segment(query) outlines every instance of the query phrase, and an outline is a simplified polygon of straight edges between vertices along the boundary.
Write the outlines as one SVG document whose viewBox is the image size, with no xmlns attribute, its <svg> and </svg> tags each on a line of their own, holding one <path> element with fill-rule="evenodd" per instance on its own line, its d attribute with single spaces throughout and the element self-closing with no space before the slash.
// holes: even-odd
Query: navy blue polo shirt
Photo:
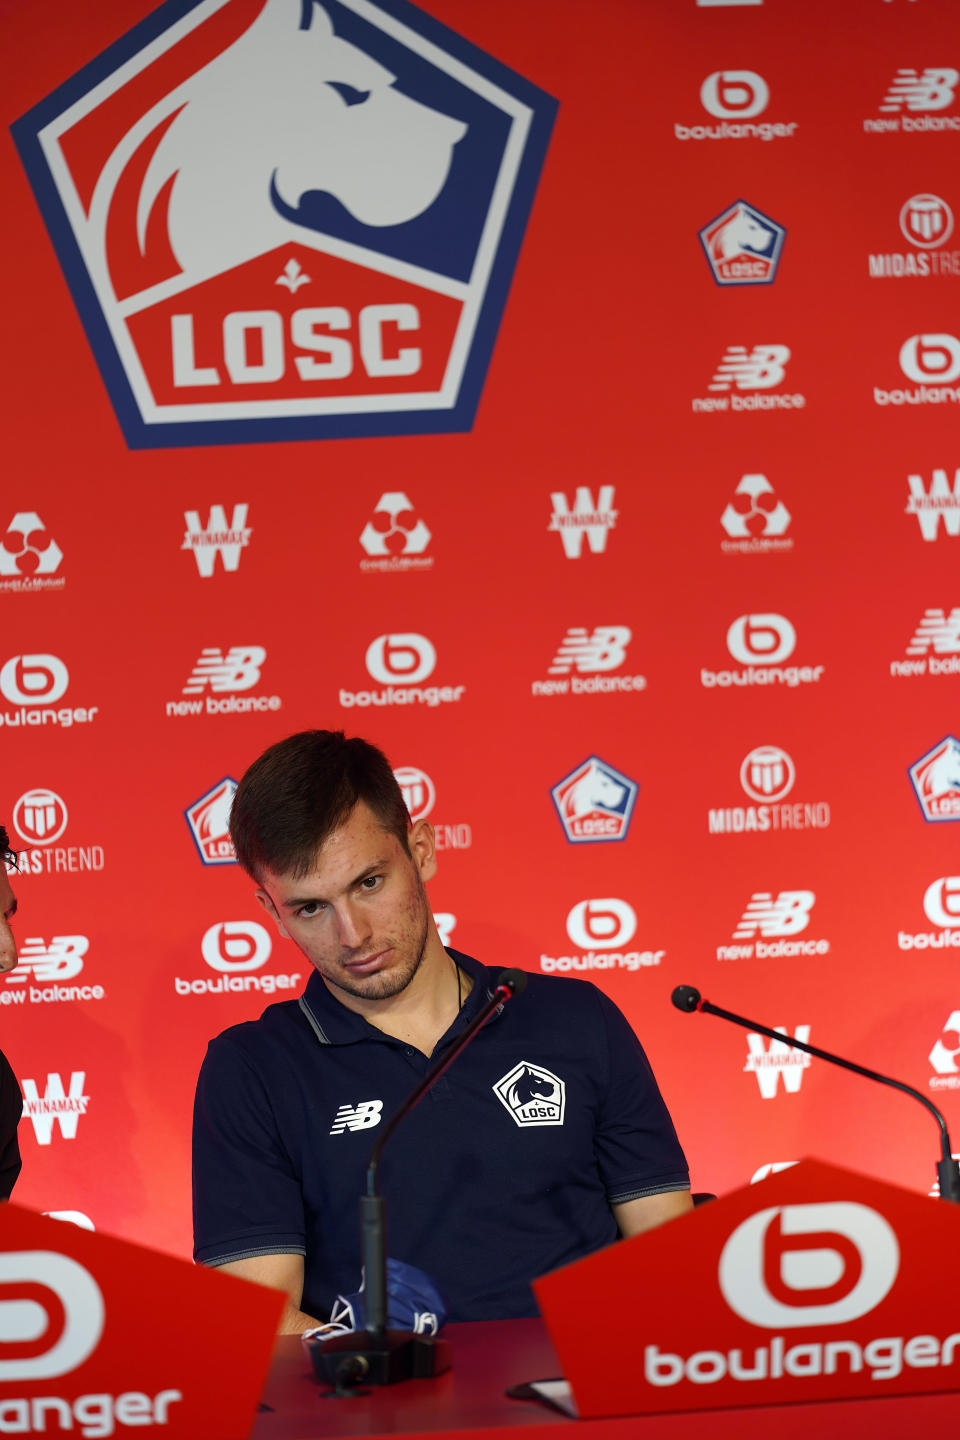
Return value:
<svg viewBox="0 0 960 1440">
<path fill-rule="evenodd" d="M 380 1164 L 380 1184 L 387 1203 L 387 1253 L 430 1273 L 447 1300 L 451 1320 L 484 1320 L 537 1314 L 530 1280 L 617 1239 L 611 1203 L 690 1187 L 686 1162 L 643 1049 L 617 1007 L 589 981 L 530 974 L 525 991 L 502 1007 L 391 1137 Z M 269 1005 L 259 1020 L 232 1027 L 211 1042 L 199 1077 L 194 1118 L 194 1259 L 209 1266 L 277 1252 L 305 1255 L 304 1312 L 325 1319 L 337 1294 L 357 1291 L 361 1276 L 359 1198 L 378 1126 L 392 1115 L 431 1064 L 465 1028 L 495 987 L 500 970 L 449 951 L 475 985 L 431 1060 L 339 1003 L 315 972 L 299 1000 Z"/>
</svg>

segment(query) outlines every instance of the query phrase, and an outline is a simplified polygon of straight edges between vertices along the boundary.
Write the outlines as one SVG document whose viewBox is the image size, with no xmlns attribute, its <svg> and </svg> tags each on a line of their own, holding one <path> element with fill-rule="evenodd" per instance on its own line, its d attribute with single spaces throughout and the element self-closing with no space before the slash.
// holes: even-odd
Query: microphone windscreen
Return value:
<svg viewBox="0 0 960 1440">
<path fill-rule="evenodd" d="M 675 1007 L 685 1012 L 692 1012 L 697 1009 L 701 1001 L 701 994 L 696 988 L 688 985 L 679 985 L 673 991 L 671 997 L 672 1002 Z"/>
<path fill-rule="evenodd" d="M 501 972 L 497 983 L 507 987 L 514 996 L 523 992 L 527 983 L 527 972 L 520 969 L 508 969 Z"/>
</svg>

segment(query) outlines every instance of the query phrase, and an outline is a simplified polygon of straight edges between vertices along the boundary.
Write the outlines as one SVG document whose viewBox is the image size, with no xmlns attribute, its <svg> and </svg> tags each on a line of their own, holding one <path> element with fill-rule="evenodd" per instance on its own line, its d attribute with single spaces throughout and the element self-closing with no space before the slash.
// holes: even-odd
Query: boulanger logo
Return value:
<svg viewBox="0 0 960 1440">
<path fill-rule="evenodd" d="M 674 123 L 674 137 L 681 142 L 716 141 L 755 139 L 765 142 L 794 137 L 797 130 L 797 121 L 761 120 L 755 118 L 766 112 L 770 99 L 770 91 L 766 78 L 751 70 L 712 71 L 702 82 L 698 96 L 703 110 L 720 123 Z"/>
<path fill-rule="evenodd" d="M 422 686 L 420 682 L 430 677 L 436 668 L 437 652 L 432 642 L 424 635 L 409 632 L 381 634 L 366 647 L 365 661 L 368 674 L 384 688 L 380 690 L 339 691 L 339 703 L 343 708 L 413 704 L 425 704 L 431 707 L 461 700 L 465 690 L 465 685 Z"/>
<path fill-rule="evenodd" d="M 363 571 L 402 571 L 430 569 L 433 564 L 433 557 L 424 554 L 432 537 L 428 527 L 404 492 L 385 492 L 377 502 L 371 519 L 367 521 L 359 537 L 360 543 L 368 558 L 361 560 L 360 565 Z"/>
<path fill-rule="evenodd" d="M 960 379 L 960 339 L 950 333 L 932 332 L 910 336 L 900 347 L 898 357 L 902 374 L 915 385 L 913 389 L 872 387 L 876 405 L 885 406 L 956 404 L 960 402 L 960 385 L 953 383 Z"/>
<path fill-rule="evenodd" d="M 256 992 L 267 994 L 298 989 L 302 978 L 300 974 L 254 974 L 263 968 L 271 957 L 272 945 L 270 934 L 264 926 L 252 921 L 229 921 L 215 923 L 204 932 L 200 945 L 200 953 L 207 966 L 216 973 L 218 978 L 201 977 L 192 979 L 174 978 L 174 992 L 179 996 Z"/>
<path fill-rule="evenodd" d="M 19 708 L 0 711 L 0 723 L 9 727 L 59 725 L 63 728 L 92 721 L 99 710 L 98 706 L 52 708 L 66 693 L 69 683 L 69 672 L 64 662 L 57 656 L 47 653 L 34 653 L 13 656 L 0 665 L 0 695 L 10 704 Z"/>
<path fill-rule="evenodd" d="M 744 474 L 737 485 L 734 494 L 721 515 L 721 525 L 728 539 L 721 541 L 721 550 L 730 553 L 769 553 L 793 549 L 793 538 L 784 538 L 791 521 L 791 514 L 766 477 L 761 474 Z"/>
<path fill-rule="evenodd" d="M 726 688 L 762 685 L 785 685 L 790 688 L 819 682 L 826 668 L 822 665 L 782 665 L 794 652 L 797 640 L 795 628 L 790 620 L 781 614 L 771 612 L 748 614 L 737 617 L 727 629 L 726 641 L 730 656 L 746 668 L 738 670 L 726 669 L 715 671 L 702 667 L 700 671 L 701 684 L 706 688 Z"/>
<path fill-rule="evenodd" d="M 925 484 L 922 475 L 912 474 L 908 476 L 909 497 L 905 512 L 916 516 L 923 541 L 935 542 L 941 534 L 941 520 L 944 534 L 949 537 L 960 537 L 960 469 L 955 470 L 952 486 L 946 469 L 936 469 L 932 472 L 929 487 Z"/>
<path fill-rule="evenodd" d="M 578 486 L 571 504 L 563 492 L 551 492 L 552 513 L 547 529 L 560 535 L 564 555 L 569 559 L 581 558 L 585 538 L 589 553 L 600 554 L 605 552 L 609 531 L 615 528 L 619 513 L 614 507 L 615 485 L 605 484 L 599 487 L 595 502 L 589 486 Z"/>
<path fill-rule="evenodd" d="M 871 278 L 925 278 L 960 275 L 960 251 L 942 249 L 954 231 L 954 219 L 951 207 L 942 197 L 929 193 L 920 193 L 910 197 L 901 206 L 898 217 L 901 234 L 912 248 L 907 251 L 896 250 L 868 254 L 868 273 Z"/>
<path fill-rule="evenodd" d="M 715 282 L 721 286 L 771 284 L 775 279 L 786 234 L 786 228 L 743 199 L 738 199 L 700 230 L 698 236 Z"/>
<path fill-rule="evenodd" d="M 816 898 L 814 892 L 807 890 L 784 890 L 774 896 L 772 892 L 754 892 L 743 912 L 732 938 L 735 943 L 717 946 L 716 956 L 717 960 L 763 959 L 823 955 L 829 953 L 830 944 L 827 939 L 795 938 L 808 929 L 811 914 Z"/>
<path fill-rule="evenodd" d="M 960 820 L 960 740 L 948 735 L 911 766 L 908 773 L 925 820 L 929 822 L 954 821 Z"/>
<path fill-rule="evenodd" d="M 953 67 L 928 67 L 922 70 L 911 67 L 900 67 L 889 84 L 878 107 L 880 116 L 864 118 L 863 127 L 865 133 L 879 134 L 892 133 L 944 132 L 960 130 L 960 116 L 942 113 L 954 106 L 960 73 Z"/>
<path fill-rule="evenodd" d="M 935 879 L 926 889 L 923 896 L 923 910 L 928 920 L 937 930 L 914 933 L 898 931 L 898 949 L 905 950 L 936 949 L 953 947 L 960 948 L 960 876 L 946 876 Z"/>
<path fill-rule="evenodd" d="M 645 676 L 610 674 L 625 665 L 632 633 L 628 626 L 617 625 L 602 625 L 591 628 L 580 626 L 569 627 L 548 669 L 549 679 L 532 681 L 532 695 L 549 697 L 570 694 L 633 693 L 646 689 L 647 682 Z"/>
<path fill-rule="evenodd" d="M 739 1225 L 726 1242 L 719 1260 L 718 1279 L 724 1299 L 737 1316 L 763 1328 L 775 1329 L 844 1324 L 870 1313 L 889 1293 L 899 1272 L 900 1248 L 890 1223 L 877 1211 L 858 1202 L 836 1201 L 771 1207 L 757 1212 Z"/>
<path fill-rule="evenodd" d="M 935 1074 L 929 1081 L 930 1089 L 953 1089 L 960 1088 L 960 1065 L 957 1060 L 960 1055 L 960 1011 L 955 1010 L 948 1017 L 942 1034 L 937 1040 L 928 1057 Z"/>
<path fill-rule="evenodd" d="M 0 1383 L 56 1378 L 76 1369 L 96 1350 L 104 1330 L 105 1308 L 102 1294 L 92 1275 L 75 1260 L 53 1251 L 10 1251 L 0 1254 L 0 1325 L 5 1345 L 16 1352 L 16 1358 L 0 1358 Z M 107 1434 L 113 1431 L 100 1430 L 94 1433 Z"/>
<path fill-rule="evenodd" d="M 236 855 L 229 831 L 230 812 L 238 783 L 231 777 L 225 777 L 190 806 L 184 813 L 187 824 L 201 861 L 206 865 L 237 864 Z"/>
<path fill-rule="evenodd" d="M 42 1097 L 36 1079 L 22 1078 L 23 1113 L 32 1123 L 37 1143 L 43 1147 L 52 1144 L 55 1125 L 64 1141 L 76 1139 L 80 1117 L 87 1113 L 90 1097 L 83 1093 L 87 1073 L 73 1071 L 70 1075 L 66 1090 L 59 1072 L 52 1072 L 47 1075 Z"/>
<path fill-rule="evenodd" d="M 65 578 L 56 574 L 63 559 L 63 553 L 36 512 L 18 512 L 12 518 L 0 543 L 0 593 L 28 593 L 64 588 Z"/>
<path fill-rule="evenodd" d="M 468 430 L 472 424 L 549 138 L 556 103 L 542 91 L 416 8 L 343 0 L 267 1 L 254 16 L 237 0 L 197 0 L 186 7 L 171 0 L 144 30 L 131 31 L 18 122 L 15 137 L 128 444 L 138 447 Z"/>
<path fill-rule="evenodd" d="M 806 397 L 799 393 L 783 392 L 772 394 L 786 379 L 787 367 L 791 359 L 791 351 L 787 345 L 765 343 L 748 346 L 737 344 L 728 345 L 708 387 L 709 394 L 705 397 L 694 397 L 691 403 L 694 413 L 794 410 L 806 407 Z"/>
<path fill-rule="evenodd" d="M 213 646 L 202 650 L 181 691 L 181 695 L 202 698 L 173 700 L 165 702 L 165 715 L 170 718 L 181 718 L 200 715 L 241 714 L 279 710 L 283 704 L 278 695 L 250 695 L 245 693 L 258 684 L 268 652 L 260 645 L 231 646 L 226 652 Z"/>
<path fill-rule="evenodd" d="M 48 845 L 61 837 L 67 826 L 68 816 L 66 804 L 56 792 L 46 788 L 30 790 L 21 795 L 15 804 L 12 817 L 14 827 L 23 840 L 30 845 Z"/>
<path fill-rule="evenodd" d="M 527 1061 L 521 1061 L 492 1086 L 493 1091 L 517 1125 L 522 1128 L 534 1126 L 562 1126 L 564 1119 L 566 1086 L 564 1081 L 546 1068 Z"/>
<path fill-rule="evenodd" d="M 598 757 L 590 756 L 551 788 L 551 796 L 567 839 L 572 843 L 614 841 L 623 841 L 626 837 L 639 787 L 637 783 Z"/>
<path fill-rule="evenodd" d="M 960 674 L 960 607 L 954 607 L 949 613 L 943 608 L 929 608 L 925 611 L 906 648 L 907 659 L 898 659 L 890 662 L 891 677 L 910 678 L 926 674 L 939 676 Z"/>
<path fill-rule="evenodd" d="M 747 1032 L 748 1057 L 742 1072 L 755 1074 L 762 1099 L 775 1100 L 782 1080 L 784 1093 L 794 1094 L 799 1092 L 804 1071 L 810 1066 L 812 1056 L 791 1046 L 786 1039 L 767 1039 L 759 1033 Z M 810 1027 L 807 1023 L 795 1026 L 794 1039 L 809 1044 Z M 787 1027 L 774 1025 L 773 1030 L 787 1038 Z"/>
<path fill-rule="evenodd" d="M 218 554 L 225 572 L 237 572 L 241 552 L 250 542 L 252 529 L 247 526 L 248 503 L 236 503 L 228 520 L 224 506 L 216 503 L 210 507 L 206 526 L 201 525 L 200 511 L 186 511 L 184 515 L 186 527 L 181 549 L 193 552 L 200 577 L 209 579 L 214 576 Z"/>
<path fill-rule="evenodd" d="M 737 834 L 790 831 L 828 827 L 831 819 L 830 805 L 825 801 L 816 802 L 795 800 L 787 803 L 786 797 L 792 792 L 796 777 L 796 769 L 792 757 L 779 746 L 761 745 L 748 752 L 741 764 L 739 774 L 741 786 L 748 797 L 758 803 L 712 808 L 708 810 L 708 833 L 713 834 Z"/>
<path fill-rule="evenodd" d="M 666 954 L 666 950 L 640 950 L 628 947 L 636 934 L 637 918 L 633 907 L 625 900 L 615 897 L 584 899 L 573 906 L 566 918 L 567 936 L 580 953 L 563 955 L 540 954 L 540 969 L 546 973 L 611 969 L 625 969 L 634 972 L 640 969 L 659 965 Z"/>
</svg>

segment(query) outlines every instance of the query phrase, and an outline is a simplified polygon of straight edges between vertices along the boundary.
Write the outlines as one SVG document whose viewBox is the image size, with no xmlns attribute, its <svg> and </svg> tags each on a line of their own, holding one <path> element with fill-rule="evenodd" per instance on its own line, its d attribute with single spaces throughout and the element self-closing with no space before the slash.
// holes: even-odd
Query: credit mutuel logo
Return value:
<svg viewBox="0 0 960 1440">
<path fill-rule="evenodd" d="M 255 8 L 236 0 L 171 0 L 17 122 L 17 141 L 127 441 L 137 447 L 469 430 L 472 424 L 546 149 L 557 102 L 415 6 L 353 0 L 269 0 Z"/>
</svg>

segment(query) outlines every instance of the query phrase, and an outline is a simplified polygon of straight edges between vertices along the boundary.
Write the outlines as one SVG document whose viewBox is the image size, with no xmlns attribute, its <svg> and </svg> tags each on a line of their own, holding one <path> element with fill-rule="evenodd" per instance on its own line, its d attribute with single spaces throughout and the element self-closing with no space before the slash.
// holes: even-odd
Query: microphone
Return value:
<svg viewBox="0 0 960 1440">
<path fill-rule="evenodd" d="M 347 1393 L 359 1382 L 372 1385 L 390 1384 L 409 1378 L 430 1378 L 450 1368 L 450 1342 L 430 1336 L 387 1328 L 387 1284 L 385 1204 L 378 1187 L 378 1168 L 383 1149 L 398 1126 L 468 1045 L 494 1012 L 527 986 L 527 972 L 519 969 L 503 970 L 490 997 L 453 1045 L 427 1072 L 383 1128 L 373 1148 L 366 1172 L 366 1191 L 360 1198 L 362 1252 L 364 1271 L 365 1330 L 308 1342 L 318 1377 L 334 1384 L 338 1393 Z"/>
<path fill-rule="evenodd" d="M 681 985 L 672 990 L 671 1001 L 675 1007 L 687 1013 L 697 1010 L 714 1015 L 764 1035 L 875 1081 L 895 1088 L 917 1099 L 933 1114 L 939 1125 L 942 1157 L 936 1166 L 940 1189 L 940 1198 L 953 1203 L 960 1203 L 960 1165 L 953 1159 L 950 1139 L 944 1116 L 929 1098 L 915 1088 L 821 1049 L 723 1009 L 702 998 L 700 992 L 693 986 Z"/>
</svg>

